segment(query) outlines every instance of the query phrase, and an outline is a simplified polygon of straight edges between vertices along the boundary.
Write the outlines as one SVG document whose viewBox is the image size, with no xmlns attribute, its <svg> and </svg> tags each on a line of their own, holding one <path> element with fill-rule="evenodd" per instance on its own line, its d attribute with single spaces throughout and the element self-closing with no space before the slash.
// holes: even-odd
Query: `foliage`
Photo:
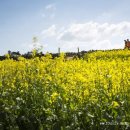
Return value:
<svg viewBox="0 0 130 130">
<path fill-rule="evenodd" d="M 84 56 L 84 59 L 89 60 L 109 60 L 109 61 L 114 59 L 117 60 L 115 59 L 119 60 L 117 59 L 126 60 L 129 58 L 130 58 L 130 51 L 128 50 L 109 50 L 107 51 L 96 51 L 88 54 L 87 52 Z"/>
<path fill-rule="evenodd" d="M 9 59 L 10 57 L 10 55 L 9 54 L 5 54 L 6 59 Z"/>
<path fill-rule="evenodd" d="M 0 130 L 68 130 L 107 130 L 111 129 L 115 130 L 120 129 L 122 130 L 129 129 L 130 115 L 130 109 L 129 111 L 130 103 L 130 62 L 129 53 L 128 49 L 127 51 L 119 51 L 121 52 L 112 51 L 107 54 L 103 52 L 97 52 L 88 54 L 87 60 L 81 59 L 65 60 L 63 54 L 59 57 L 54 59 L 49 55 L 39 58 L 38 57 L 31 59 L 25 59 L 20 56 L 17 62 L 11 59 L 7 59 L 3 61 L 0 61 L 0 126 Z"/>
</svg>

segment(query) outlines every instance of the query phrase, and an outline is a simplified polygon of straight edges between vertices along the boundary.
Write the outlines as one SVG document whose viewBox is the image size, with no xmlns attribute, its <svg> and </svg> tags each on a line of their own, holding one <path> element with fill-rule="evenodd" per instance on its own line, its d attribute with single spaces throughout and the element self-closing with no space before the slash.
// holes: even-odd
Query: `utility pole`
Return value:
<svg viewBox="0 0 130 130">
<path fill-rule="evenodd" d="M 78 51 L 78 55 L 79 53 L 79 47 L 77 49 Z"/>
<path fill-rule="evenodd" d="M 58 49 L 58 53 L 60 56 L 60 46 Z"/>
</svg>

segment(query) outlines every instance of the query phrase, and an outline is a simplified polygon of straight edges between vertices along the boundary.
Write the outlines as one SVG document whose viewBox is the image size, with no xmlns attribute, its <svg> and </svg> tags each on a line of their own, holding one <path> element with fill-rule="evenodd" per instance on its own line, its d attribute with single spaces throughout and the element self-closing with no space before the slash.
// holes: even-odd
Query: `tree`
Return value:
<svg viewBox="0 0 130 130">
<path fill-rule="evenodd" d="M 35 38 L 34 36 L 32 40 L 33 46 L 32 54 L 34 58 L 38 53 L 40 53 L 42 51 L 43 47 L 38 41 L 38 39 L 35 35 Z"/>
</svg>

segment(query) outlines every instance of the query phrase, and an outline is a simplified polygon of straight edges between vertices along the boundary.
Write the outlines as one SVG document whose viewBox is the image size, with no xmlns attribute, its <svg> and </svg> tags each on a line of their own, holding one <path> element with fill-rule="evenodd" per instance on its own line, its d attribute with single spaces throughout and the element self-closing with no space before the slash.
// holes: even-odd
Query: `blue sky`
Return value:
<svg viewBox="0 0 130 130">
<path fill-rule="evenodd" d="M 101 49 L 107 49 L 124 48 L 124 39 L 130 38 L 130 7 L 129 9 L 130 1 L 128 0 L 69 0 L 0 0 L 0 55 L 6 54 L 8 50 L 15 51 L 20 51 L 22 54 L 33 49 L 32 37 L 36 36 L 38 40 L 36 44 L 37 48 L 41 45 L 43 46 L 43 52 L 57 52 L 59 46 L 61 49 L 61 51 L 76 51 L 79 46 L 80 50 Z"/>
</svg>

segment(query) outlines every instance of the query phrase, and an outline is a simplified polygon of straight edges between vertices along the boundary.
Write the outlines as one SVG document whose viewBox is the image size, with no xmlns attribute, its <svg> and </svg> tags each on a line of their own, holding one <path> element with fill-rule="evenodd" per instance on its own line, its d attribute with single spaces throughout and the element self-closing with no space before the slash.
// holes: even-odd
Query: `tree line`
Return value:
<svg viewBox="0 0 130 130">
<path fill-rule="evenodd" d="M 31 59 L 35 57 L 39 57 L 39 58 L 46 55 L 47 54 L 42 53 L 44 52 L 39 52 L 36 50 L 30 51 L 26 53 L 22 54 L 18 51 L 17 52 L 13 52 L 9 50 L 7 54 L 0 56 L 0 60 L 3 61 L 1 60 L 9 59 L 18 60 L 19 57 L 23 57 L 27 59 Z M 66 58 L 69 57 L 74 57 L 72 58 L 78 57 L 79 58 L 83 58 L 84 54 L 91 53 L 98 51 L 100 51 L 98 50 L 90 50 L 88 51 L 82 51 L 78 52 L 80 51 L 76 52 L 66 52 L 64 53 Z M 47 53 L 51 55 L 53 59 L 60 56 L 60 52 L 56 53 Z M 114 50 L 99 50 L 101 51 L 111 51 L 116 50 L 114 51 L 120 50 L 122 49 L 112 49 Z"/>
</svg>

